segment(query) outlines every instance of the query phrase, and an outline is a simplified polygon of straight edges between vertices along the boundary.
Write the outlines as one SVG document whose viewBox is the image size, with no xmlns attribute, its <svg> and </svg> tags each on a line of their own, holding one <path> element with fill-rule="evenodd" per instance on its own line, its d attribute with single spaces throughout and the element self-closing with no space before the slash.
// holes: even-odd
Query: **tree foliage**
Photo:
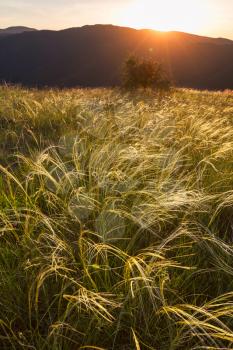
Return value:
<svg viewBox="0 0 233 350">
<path fill-rule="evenodd" d="M 145 88 L 149 88 L 166 89 L 170 87 L 170 83 L 165 73 L 161 64 L 151 59 L 140 59 L 134 56 L 130 56 L 125 62 L 123 68 L 123 86 L 128 89 Z"/>
</svg>

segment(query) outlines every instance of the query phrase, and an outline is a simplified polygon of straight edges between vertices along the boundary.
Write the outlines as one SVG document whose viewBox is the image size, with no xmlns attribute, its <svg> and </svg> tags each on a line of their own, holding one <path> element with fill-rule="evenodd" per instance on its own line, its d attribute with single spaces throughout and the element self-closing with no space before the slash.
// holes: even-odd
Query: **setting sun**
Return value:
<svg viewBox="0 0 233 350">
<path fill-rule="evenodd" d="M 134 27 L 155 29 L 163 31 L 177 30 L 189 32 L 195 32 L 206 29 L 207 17 L 209 20 L 208 2 L 204 2 L 200 0 L 162 0 L 164 1 L 156 0 L 137 0 L 130 2 L 121 14 L 121 20 L 127 25 Z"/>
</svg>

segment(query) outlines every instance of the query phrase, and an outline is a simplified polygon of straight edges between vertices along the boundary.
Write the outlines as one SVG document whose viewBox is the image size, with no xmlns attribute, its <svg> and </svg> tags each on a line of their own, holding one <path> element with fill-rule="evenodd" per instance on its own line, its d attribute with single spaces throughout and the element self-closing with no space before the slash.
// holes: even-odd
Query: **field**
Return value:
<svg viewBox="0 0 233 350">
<path fill-rule="evenodd" d="M 233 349 L 233 92 L 213 92 L 178 89 L 165 94 L 146 91 L 131 93 L 105 89 L 81 90 L 28 90 L 17 87 L 1 86 L 0 91 L 0 328 L 0 349 L 68 350 L 89 349 L 124 350 L 139 349 L 170 350 Z"/>
</svg>

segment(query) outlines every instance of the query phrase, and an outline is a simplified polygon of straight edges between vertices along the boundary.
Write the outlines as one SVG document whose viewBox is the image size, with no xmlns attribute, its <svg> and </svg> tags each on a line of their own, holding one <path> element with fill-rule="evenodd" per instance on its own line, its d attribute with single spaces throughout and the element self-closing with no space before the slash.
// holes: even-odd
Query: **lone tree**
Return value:
<svg viewBox="0 0 233 350">
<path fill-rule="evenodd" d="M 148 88 L 167 89 L 170 87 L 170 83 L 165 73 L 162 68 L 161 64 L 151 59 L 143 59 L 141 60 L 134 56 L 130 56 L 125 62 L 123 68 L 123 86 L 128 89 L 144 88 Z"/>
</svg>

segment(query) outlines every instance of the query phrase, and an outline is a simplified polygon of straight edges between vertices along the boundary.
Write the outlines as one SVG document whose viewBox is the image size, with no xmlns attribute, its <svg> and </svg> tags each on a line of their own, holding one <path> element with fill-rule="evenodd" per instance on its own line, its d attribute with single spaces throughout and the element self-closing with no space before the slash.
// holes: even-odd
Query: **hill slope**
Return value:
<svg viewBox="0 0 233 350">
<path fill-rule="evenodd" d="M 121 65 L 125 58 L 132 53 L 143 56 L 149 56 L 163 62 L 172 79 L 180 86 L 200 88 L 217 89 L 233 88 L 233 42 L 229 40 L 208 38 L 179 32 L 163 33 L 150 30 L 142 30 L 106 25 L 96 25 L 57 31 L 43 31 L 27 32 L 17 35 L 0 38 L 0 80 L 4 80 L 27 85 L 71 87 L 69 86 L 109 86 L 118 84 Z"/>
<path fill-rule="evenodd" d="M 30 32 L 35 31 L 37 30 L 33 28 L 30 28 L 22 26 L 17 26 L 15 27 L 9 27 L 5 29 L 0 29 L 0 36 L 6 36 L 10 35 L 19 34 L 26 32 Z"/>
</svg>

